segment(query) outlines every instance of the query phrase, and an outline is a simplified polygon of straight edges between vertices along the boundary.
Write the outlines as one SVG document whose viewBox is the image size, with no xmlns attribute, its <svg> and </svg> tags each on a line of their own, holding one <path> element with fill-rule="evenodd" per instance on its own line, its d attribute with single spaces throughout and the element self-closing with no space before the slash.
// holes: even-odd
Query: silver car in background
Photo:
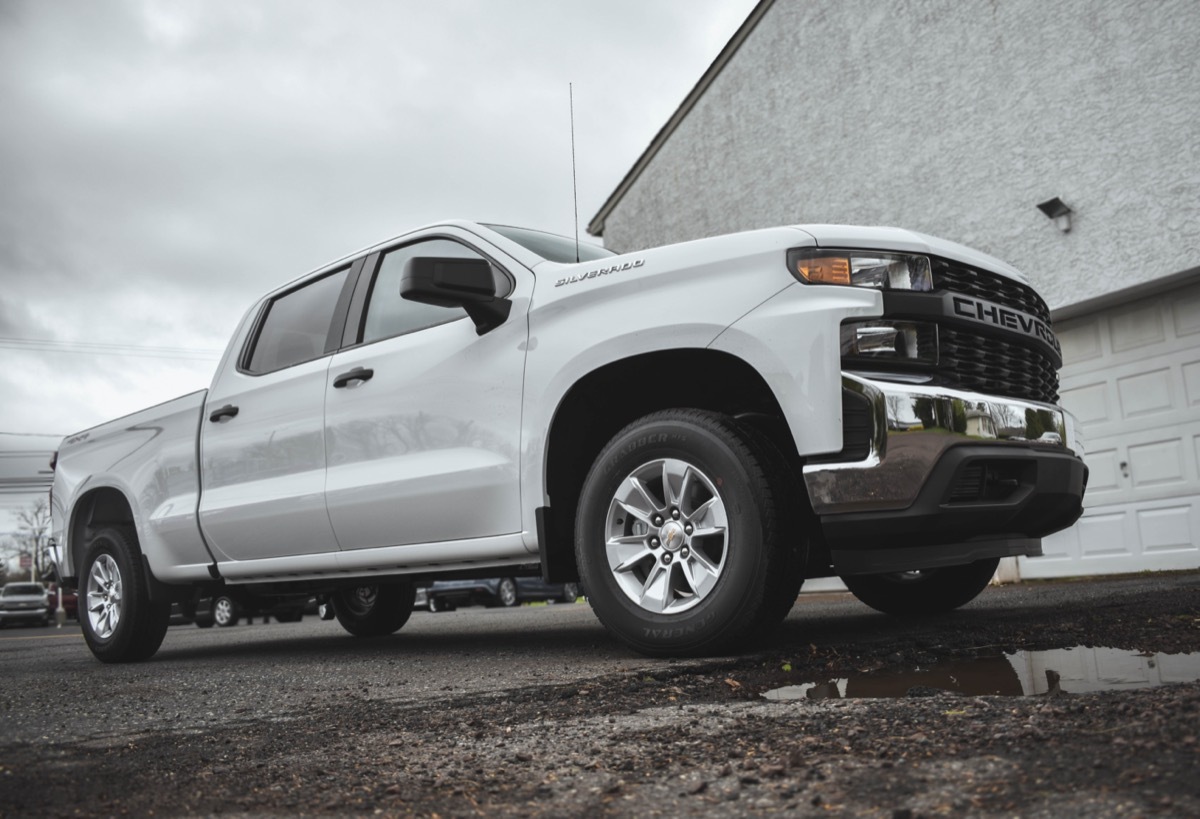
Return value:
<svg viewBox="0 0 1200 819">
<path fill-rule="evenodd" d="M 52 622 L 53 615 L 49 595 L 44 586 L 35 582 L 19 582 L 6 584 L 0 591 L 0 627 L 18 623 L 25 624 L 46 625 Z"/>
</svg>

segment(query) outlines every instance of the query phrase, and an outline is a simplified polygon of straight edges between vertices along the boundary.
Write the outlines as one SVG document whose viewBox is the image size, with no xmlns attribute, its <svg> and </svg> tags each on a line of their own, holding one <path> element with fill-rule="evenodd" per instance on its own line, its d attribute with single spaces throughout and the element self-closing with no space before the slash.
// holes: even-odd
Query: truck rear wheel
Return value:
<svg viewBox="0 0 1200 819">
<path fill-rule="evenodd" d="M 974 599 L 985 589 L 997 569 L 999 558 L 990 558 L 963 565 L 908 572 L 845 576 L 841 578 L 851 593 L 863 603 L 881 612 L 904 616 L 926 615 L 946 612 L 960 607 Z"/>
<path fill-rule="evenodd" d="M 609 442 L 593 464 L 583 487 L 576 528 L 576 555 L 581 577 L 596 615 L 613 634 L 637 651 L 654 656 L 702 655 L 726 651 L 775 618 L 780 605 L 774 580 L 788 562 L 778 529 L 775 492 L 765 462 L 770 456 L 757 446 L 754 438 L 728 417 L 706 411 L 677 409 L 653 413 L 626 427 Z"/>
<path fill-rule="evenodd" d="M 408 580 L 395 583 L 364 585 L 338 591 L 331 596 L 336 617 L 346 631 L 356 636 L 367 637 L 389 635 L 400 629 L 408 620 L 411 615 L 415 596 L 415 588 Z"/>
<path fill-rule="evenodd" d="M 154 655 L 162 643 L 169 623 L 170 603 L 166 601 L 151 601 L 149 594 L 149 582 L 133 534 L 117 528 L 106 528 L 95 532 L 87 543 L 81 568 L 81 590 L 85 609 L 80 621 L 84 637 L 93 654 L 101 661 L 109 663 L 142 661 Z"/>
</svg>

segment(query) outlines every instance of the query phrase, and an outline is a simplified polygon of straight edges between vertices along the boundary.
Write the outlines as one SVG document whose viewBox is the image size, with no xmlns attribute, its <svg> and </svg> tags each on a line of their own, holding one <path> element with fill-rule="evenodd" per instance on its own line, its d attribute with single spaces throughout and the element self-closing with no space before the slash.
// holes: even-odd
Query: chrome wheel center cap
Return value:
<svg viewBox="0 0 1200 819">
<path fill-rule="evenodd" d="M 659 539 L 664 549 L 670 552 L 675 552 L 682 548 L 686 543 L 686 535 L 683 525 L 677 521 L 672 520 L 663 525 L 659 531 Z"/>
</svg>

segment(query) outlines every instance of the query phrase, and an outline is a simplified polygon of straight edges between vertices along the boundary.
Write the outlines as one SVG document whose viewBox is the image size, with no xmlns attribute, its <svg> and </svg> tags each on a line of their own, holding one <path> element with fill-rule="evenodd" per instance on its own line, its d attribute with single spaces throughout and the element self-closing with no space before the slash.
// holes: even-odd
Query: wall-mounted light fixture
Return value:
<svg viewBox="0 0 1200 819">
<path fill-rule="evenodd" d="M 1071 220 L 1072 208 L 1058 197 L 1055 197 L 1037 205 L 1038 209 L 1042 211 L 1048 218 L 1052 219 L 1057 227 L 1063 232 L 1069 232 L 1071 228 Z"/>
</svg>

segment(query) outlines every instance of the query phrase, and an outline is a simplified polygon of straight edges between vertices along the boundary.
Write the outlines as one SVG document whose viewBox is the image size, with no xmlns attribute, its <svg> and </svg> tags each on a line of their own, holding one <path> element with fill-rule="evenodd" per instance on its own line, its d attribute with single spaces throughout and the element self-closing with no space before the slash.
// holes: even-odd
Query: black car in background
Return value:
<svg viewBox="0 0 1200 819">
<path fill-rule="evenodd" d="M 248 623 L 261 616 L 266 623 L 272 617 L 279 622 L 299 622 L 305 613 L 316 614 L 316 599 L 302 599 L 290 598 L 277 601 L 238 599 L 226 594 L 219 594 L 211 597 L 202 597 L 198 600 L 172 604 L 171 624 L 193 623 L 199 627 L 206 628 L 216 625 L 222 627 L 233 627 L 245 618 Z"/>
<path fill-rule="evenodd" d="M 579 597 L 579 586 L 574 583 L 549 583 L 538 577 L 505 577 L 480 579 L 436 581 L 424 590 L 426 603 L 431 612 L 451 610 L 458 606 L 481 605 L 492 607 L 512 607 L 524 602 L 539 601 L 574 603 Z"/>
</svg>

